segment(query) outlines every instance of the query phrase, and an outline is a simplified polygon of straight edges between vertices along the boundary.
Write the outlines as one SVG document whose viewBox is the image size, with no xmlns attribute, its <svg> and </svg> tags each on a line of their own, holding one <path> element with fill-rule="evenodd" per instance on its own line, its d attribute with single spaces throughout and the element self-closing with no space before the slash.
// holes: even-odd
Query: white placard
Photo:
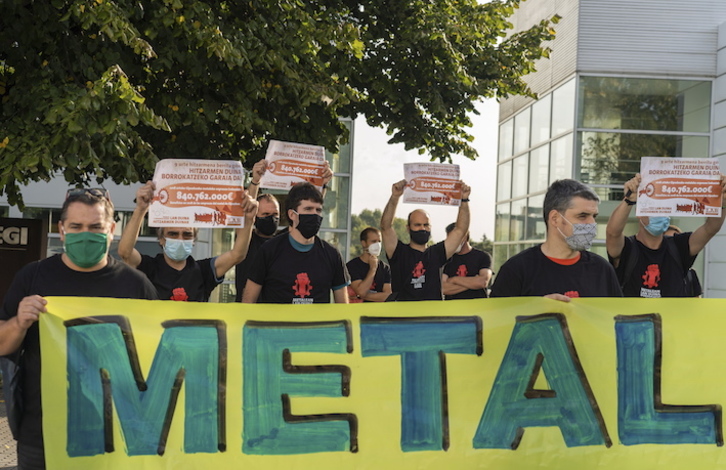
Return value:
<svg viewBox="0 0 726 470">
<path fill-rule="evenodd" d="M 244 214 L 242 210 L 244 169 L 239 161 L 176 159 L 165 159 L 157 163 L 153 180 L 156 185 L 156 191 L 149 209 L 149 227 L 233 227 L 238 228 L 244 226 Z"/>
<path fill-rule="evenodd" d="M 407 182 L 403 196 L 403 203 L 440 205 L 459 206 L 461 198 L 460 170 L 458 165 L 433 163 L 405 163 L 404 168 L 404 176 Z"/>
<path fill-rule="evenodd" d="M 670 216 L 721 217 L 722 195 L 720 184 L 720 171 L 719 160 L 714 158 L 694 159 L 659 157 L 642 157 L 641 162 L 641 182 L 638 192 L 636 216 Z"/>
<path fill-rule="evenodd" d="M 309 182 L 321 190 L 323 185 L 323 175 L 325 168 L 325 148 L 320 146 L 272 140 L 270 140 L 266 154 L 267 168 L 260 181 L 260 188 L 289 190 L 293 186 L 301 182 Z"/>
</svg>

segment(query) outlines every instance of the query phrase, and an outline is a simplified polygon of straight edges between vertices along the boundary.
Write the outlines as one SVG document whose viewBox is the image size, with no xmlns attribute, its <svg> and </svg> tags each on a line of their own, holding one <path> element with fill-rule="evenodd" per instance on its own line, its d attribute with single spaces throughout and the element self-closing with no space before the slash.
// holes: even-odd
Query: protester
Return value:
<svg viewBox="0 0 726 470">
<path fill-rule="evenodd" d="M 614 210 L 607 224 L 606 241 L 608 256 L 616 271 L 625 296 L 654 298 L 665 297 L 692 297 L 700 295 L 700 288 L 693 287 L 693 282 L 687 280 L 688 274 L 698 254 L 719 231 L 723 224 L 726 211 L 719 217 L 706 217 L 704 223 L 693 232 L 675 234 L 671 237 L 663 237 L 670 224 L 670 217 L 637 217 L 639 224 L 637 235 L 624 237 L 624 230 L 633 206 L 637 203 L 638 188 L 641 182 L 641 175 L 637 174 L 624 184 L 625 197 Z M 722 194 L 726 189 L 726 177 L 721 175 L 720 183 Z"/>
<path fill-rule="evenodd" d="M 392 288 L 397 300 L 409 301 L 424 300 L 443 300 L 441 270 L 446 262 L 456 251 L 468 231 L 470 218 L 468 202 L 471 188 L 462 182 L 462 197 L 455 228 L 447 236 L 445 240 L 427 248 L 431 233 L 430 215 L 420 209 L 413 210 L 408 216 L 407 226 L 410 236 L 410 244 L 405 244 L 400 241 L 393 227 L 393 221 L 398 203 L 408 181 L 403 180 L 393 184 L 391 196 L 383 212 L 381 220 L 381 230 L 383 242 L 392 272 Z"/>
<path fill-rule="evenodd" d="M 259 207 L 247 255 L 243 261 L 235 266 L 236 301 L 241 302 L 246 281 L 250 262 L 263 244 L 275 236 L 288 232 L 288 227 L 278 230 L 280 218 L 280 206 L 276 197 L 268 193 L 258 195 L 260 181 L 267 168 L 266 160 L 261 160 L 253 165 L 251 181 L 249 187 L 250 196 L 257 199 Z M 322 177 L 323 183 L 323 198 L 325 195 L 327 185 L 332 178 L 333 174 L 326 160 Z"/>
<path fill-rule="evenodd" d="M 598 213 L 599 198 L 590 188 L 575 180 L 564 179 L 553 182 L 546 192 L 543 208 L 543 214 L 546 227 L 546 239 L 544 243 L 522 251 L 505 262 L 500 269 L 491 290 L 491 297 L 542 296 L 563 301 L 576 297 L 600 297 L 623 296 L 613 268 L 604 258 L 588 251 L 596 235 L 597 229 L 595 219 Z"/>
<path fill-rule="evenodd" d="M 154 257 L 143 255 L 135 248 L 142 222 L 152 201 L 156 185 L 150 180 L 136 191 L 136 207 L 122 235 L 118 248 L 119 256 L 129 265 L 142 271 L 152 282 L 156 288 L 160 299 L 165 300 L 192 301 L 207 302 L 212 292 L 222 281 L 227 272 L 246 257 L 258 203 L 247 194 L 243 198 L 242 209 L 245 214 L 244 228 L 237 229 L 233 249 L 218 256 L 196 261 L 191 255 L 197 236 L 197 229 L 190 227 L 161 227 L 157 229 L 157 236 L 163 252 Z"/>
<path fill-rule="evenodd" d="M 144 275 L 109 256 L 108 252 L 115 228 L 113 203 L 104 189 L 75 189 L 69 191 L 64 202 L 58 227 L 65 253 L 26 265 L 16 275 L 4 299 L 0 314 L 0 355 L 6 356 L 4 382 L 6 399 L 22 406 L 17 416 L 9 405 L 9 422 L 18 442 L 17 450 L 18 466 L 22 469 L 45 469 L 42 421 L 40 376 L 40 350 L 38 324 L 40 315 L 47 312 L 47 296 L 70 296 L 157 299 L 155 288 Z M 6 372 L 11 370 L 21 374 L 20 389 L 7 388 L 15 382 Z"/>
<path fill-rule="evenodd" d="M 291 188 L 285 201 L 290 227 L 288 234 L 276 237 L 264 243 L 250 264 L 242 301 L 246 303 L 290 303 L 297 304 L 320 303 L 329 303 L 331 289 L 336 303 L 348 303 L 346 287 L 350 284 L 348 273 L 338 250 L 317 236 L 322 222 L 323 195 L 311 183 L 300 183 Z"/>
<path fill-rule="evenodd" d="M 484 298 L 488 297 L 487 290 L 492 274 L 491 266 L 492 262 L 490 253 L 473 248 L 470 244 L 470 235 L 468 231 L 464 240 L 456 252 L 445 266 L 442 277 L 445 300 Z M 446 229 L 447 235 L 455 228 L 456 224 L 452 223 Z"/>
<path fill-rule="evenodd" d="M 391 274 L 389 266 L 377 258 L 381 252 L 381 232 L 374 227 L 368 227 L 360 233 L 360 239 L 363 252 L 360 256 L 351 260 L 346 264 L 352 284 L 348 287 L 349 295 L 349 302 L 354 303 L 364 301 L 376 301 L 381 302 L 386 301 L 391 294 Z"/>
</svg>

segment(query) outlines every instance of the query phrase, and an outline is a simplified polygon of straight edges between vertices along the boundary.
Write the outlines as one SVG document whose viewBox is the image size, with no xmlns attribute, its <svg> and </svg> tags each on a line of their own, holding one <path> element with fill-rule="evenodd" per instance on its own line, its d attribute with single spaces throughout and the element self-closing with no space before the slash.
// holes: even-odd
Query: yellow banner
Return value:
<svg viewBox="0 0 726 470">
<path fill-rule="evenodd" d="M 41 322 L 43 414 L 48 469 L 137 469 L 400 468 L 593 469 L 718 468 L 725 460 L 721 406 L 726 399 L 722 354 L 726 301 L 713 299 L 574 299 L 570 304 L 539 298 L 340 305 L 248 305 L 53 297 Z"/>
</svg>

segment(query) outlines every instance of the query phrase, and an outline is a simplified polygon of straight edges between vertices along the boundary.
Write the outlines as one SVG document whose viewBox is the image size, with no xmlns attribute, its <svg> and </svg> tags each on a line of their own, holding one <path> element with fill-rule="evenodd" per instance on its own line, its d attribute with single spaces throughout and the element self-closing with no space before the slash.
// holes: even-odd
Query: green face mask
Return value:
<svg viewBox="0 0 726 470">
<path fill-rule="evenodd" d="M 98 233 L 85 231 L 77 233 L 65 233 L 64 249 L 66 254 L 74 264 L 82 268 L 89 268 L 94 266 L 100 262 L 106 255 L 108 247 L 108 233 Z"/>
</svg>

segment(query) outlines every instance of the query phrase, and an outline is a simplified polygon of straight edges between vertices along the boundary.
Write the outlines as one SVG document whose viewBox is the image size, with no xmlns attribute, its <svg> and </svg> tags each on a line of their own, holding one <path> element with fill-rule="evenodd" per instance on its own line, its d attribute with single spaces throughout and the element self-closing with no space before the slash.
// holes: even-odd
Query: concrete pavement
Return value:
<svg viewBox="0 0 726 470">
<path fill-rule="evenodd" d="M 0 380 L 0 470 L 16 469 L 17 462 L 16 457 L 16 443 L 13 439 L 7 423 L 6 411 L 2 386 L 1 387 L 2 382 Z"/>
</svg>

